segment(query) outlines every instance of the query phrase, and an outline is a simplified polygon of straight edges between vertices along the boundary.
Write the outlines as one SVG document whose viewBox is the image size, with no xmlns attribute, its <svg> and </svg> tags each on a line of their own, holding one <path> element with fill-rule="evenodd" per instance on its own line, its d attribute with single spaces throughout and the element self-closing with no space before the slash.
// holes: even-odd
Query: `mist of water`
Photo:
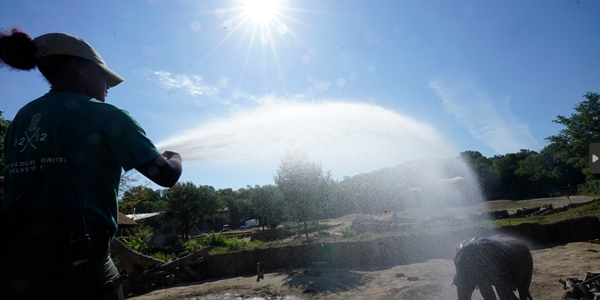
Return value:
<svg viewBox="0 0 600 300">
<path fill-rule="evenodd" d="M 438 133 L 435 128 L 376 105 L 360 103 L 338 102 L 305 103 L 280 101 L 270 101 L 256 108 L 239 111 L 226 118 L 209 121 L 179 135 L 157 144 L 160 149 L 176 149 L 190 161 L 205 161 L 232 164 L 257 164 L 277 162 L 288 152 L 301 152 L 307 155 L 313 160 L 320 161 L 334 171 L 345 169 L 350 173 L 369 171 L 401 162 L 424 157 L 449 157 L 456 154 Z"/>
<path fill-rule="evenodd" d="M 160 149 L 177 149 L 187 161 L 197 161 L 228 165 L 271 165 L 274 173 L 278 163 L 289 153 L 301 153 L 313 161 L 320 162 L 325 170 L 330 170 L 335 178 L 369 172 L 409 161 L 421 159 L 420 167 L 413 168 L 411 176 L 413 187 L 420 188 L 427 182 L 434 182 L 434 186 L 442 179 L 458 176 L 470 180 L 474 180 L 467 166 L 463 162 L 457 174 L 436 167 L 439 158 L 454 158 L 459 154 L 450 144 L 434 127 L 383 107 L 372 104 L 337 101 L 302 102 L 270 98 L 264 98 L 257 107 L 237 111 L 224 118 L 212 120 L 198 125 L 188 131 L 157 144 Z M 439 193 L 453 193 L 446 187 L 451 185 L 437 185 L 445 187 Z"/>
<path fill-rule="evenodd" d="M 334 176 L 349 176 L 370 172 L 369 177 L 357 176 L 351 179 L 360 187 L 356 190 L 365 193 L 356 209 L 364 214 L 376 214 L 365 221 L 385 218 L 391 222 L 392 216 L 387 213 L 387 208 L 402 212 L 404 208 L 418 208 L 400 216 L 402 222 L 409 222 L 410 227 L 435 225 L 442 207 L 482 201 L 477 180 L 470 168 L 459 157 L 458 153 L 434 127 L 383 107 L 372 104 L 340 101 L 302 102 L 277 99 L 263 99 L 260 105 L 251 109 L 240 110 L 227 117 L 206 122 L 180 135 L 161 142 L 157 146 L 163 149 L 176 149 L 188 160 L 227 165 L 271 165 L 274 172 L 281 159 L 291 152 L 300 152 L 311 160 L 321 162 L 324 170 L 330 170 Z M 437 236 L 435 248 L 442 244 L 437 257 L 452 258 L 454 248 L 464 238 L 452 235 Z M 430 258 L 432 251 L 410 251 L 401 255 L 407 261 L 423 261 Z M 461 208 L 451 208 L 451 217 L 462 217 L 455 213 L 460 210 L 465 215 Z M 443 221 L 440 226 L 449 226 L 449 221 Z M 196 299 L 213 299 L 200 297 Z M 412 219 L 421 220 L 415 223 Z"/>
</svg>

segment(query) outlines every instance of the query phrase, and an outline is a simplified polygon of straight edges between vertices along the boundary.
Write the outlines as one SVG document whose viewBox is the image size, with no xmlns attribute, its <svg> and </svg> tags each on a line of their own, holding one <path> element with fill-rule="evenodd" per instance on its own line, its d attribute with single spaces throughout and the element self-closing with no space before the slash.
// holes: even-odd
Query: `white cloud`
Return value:
<svg viewBox="0 0 600 300">
<path fill-rule="evenodd" d="M 530 133 L 529 127 L 512 114 L 508 106 L 508 99 L 499 107 L 488 94 L 477 87 L 471 80 L 453 80 L 437 77 L 428 84 L 431 88 L 435 90 L 447 111 L 455 117 L 462 126 L 466 128 L 471 135 L 493 149 L 498 154 L 514 153 L 522 149 L 532 149 L 538 147 L 537 143 Z"/>
<path fill-rule="evenodd" d="M 220 90 L 217 86 L 205 82 L 202 76 L 191 74 L 173 74 L 162 69 L 161 71 L 153 71 L 153 74 L 157 77 L 160 87 L 167 89 L 177 89 L 185 91 L 187 94 L 195 97 L 200 96 L 207 96 L 212 97 L 219 94 Z M 221 86 L 226 86 L 228 81 L 224 78 L 220 83 Z"/>
</svg>

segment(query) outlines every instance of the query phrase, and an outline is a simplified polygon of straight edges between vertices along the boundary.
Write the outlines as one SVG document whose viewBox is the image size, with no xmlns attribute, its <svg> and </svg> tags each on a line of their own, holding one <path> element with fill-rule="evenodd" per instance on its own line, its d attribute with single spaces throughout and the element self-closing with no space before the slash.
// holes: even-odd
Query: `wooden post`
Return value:
<svg viewBox="0 0 600 300">
<path fill-rule="evenodd" d="M 260 268 L 260 263 L 257 263 L 256 267 L 257 281 L 258 282 L 261 280 L 259 279 L 264 279 L 264 275 Z"/>
</svg>

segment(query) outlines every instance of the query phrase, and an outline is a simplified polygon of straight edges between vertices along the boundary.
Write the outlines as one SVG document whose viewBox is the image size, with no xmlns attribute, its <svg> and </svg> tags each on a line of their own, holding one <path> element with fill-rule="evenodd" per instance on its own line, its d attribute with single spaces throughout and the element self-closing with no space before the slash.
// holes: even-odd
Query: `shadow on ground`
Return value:
<svg viewBox="0 0 600 300">
<path fill-rule="evenodd" d="M 338 293 L 358 288 L 358 287 L 363 286 L 373 279 L 372 275 L 350 270 L 343 270 L 319 267 L 300 270 L 295 270 L 279 274 L 287 274 L 287 276 L 284 280 L 284 287 L 293 288 L 303 290 L 304 293 Z"/>
</svg>

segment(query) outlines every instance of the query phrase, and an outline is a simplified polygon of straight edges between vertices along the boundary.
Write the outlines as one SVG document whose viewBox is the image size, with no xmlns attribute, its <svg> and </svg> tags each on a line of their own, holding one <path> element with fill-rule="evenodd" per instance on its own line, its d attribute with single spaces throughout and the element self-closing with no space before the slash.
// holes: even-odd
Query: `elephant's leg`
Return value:
<svg viewBox="0 0 600 300">
<path fill-rule="evenodd" d="M 479 284 L 479 288 L 480 292 L 481 293 L 484 300 L 497 300 L 496 295 L 491 285 L 487 284 Z"/>
<path fill-rule="evenodd" d="M 527 287 L 519 287 L 518 289 L 519 295 L 519 299 L 522 300 L 532 300 L 532 298 L 529 292 L 529 288 Z"/>
<path fill-rule="evenodd" d="M 509 285 L 505 284 L 500 284 L 495 286 L 500 300 L 519 300 Z"/>
</svg>

